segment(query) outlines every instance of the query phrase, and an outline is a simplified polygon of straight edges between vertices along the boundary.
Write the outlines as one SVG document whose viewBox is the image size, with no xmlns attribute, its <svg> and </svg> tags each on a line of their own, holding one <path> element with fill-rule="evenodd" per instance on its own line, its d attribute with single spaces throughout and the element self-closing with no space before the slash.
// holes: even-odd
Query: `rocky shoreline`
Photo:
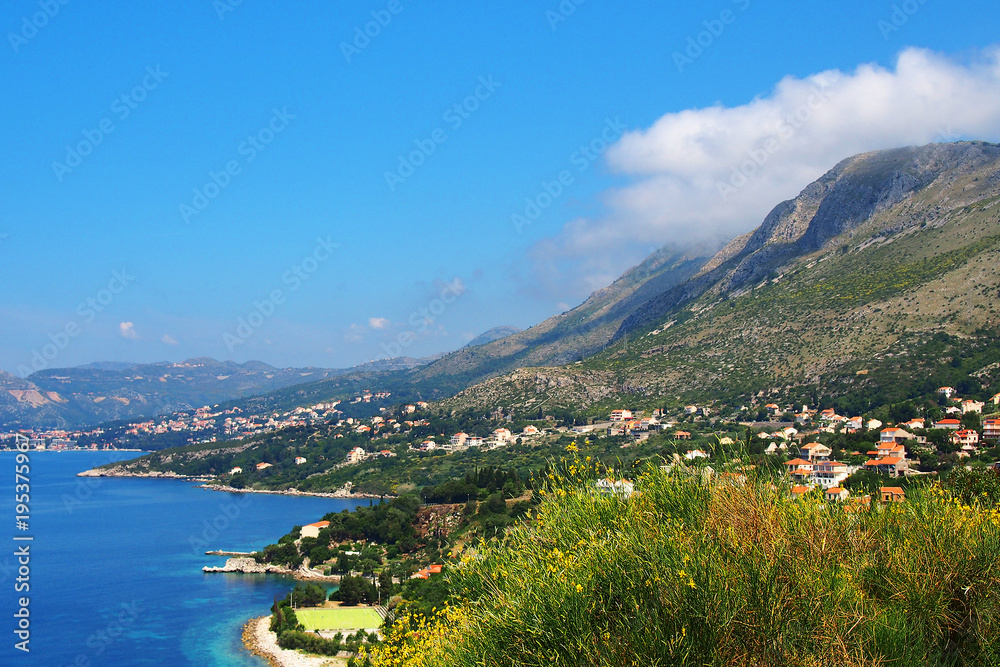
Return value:
<svg viewBox="0 0 1000 667">
<path fill-rule="evenodd" d="M 243 644 L 250 652 L 263 658 L 273 667 L 341 667 L 345 664 L 343 660 L 331 657 L 307 655 L 296 651 L 280 648 L 277 644 L 277 637 L 270 629 L 270 615 L 252 619 L 243 626 L 242 636 Z"/>
<path fill-rule="evenodd" d="M 333 492 L 316 492 L 302 491 L 292 488 L 283 490 L 239 488 L 210 483 L 216 479 L 211 476 L 190 476 L 182 475 L 169 471 L 134 472 L 118 466 L 111 468 L 98 468 L 87 470 L 77 473 L 77 477 L 95 477 L 99 478 L 108 477 L 135 478 L 168 479 L 197 482 L 201 482 L 199 487 L 207 490 L 234 493 L 254 493 L 297 496 L 309 496 L 344 499 L 363 499 L 378 500 L 391 499 L 395 497 L 390 495 L 382 496 L 371 494 L 350 492 L 343 488 Z"/>
<path fill-rule="evenodd" d="M 274 574 L 278 574 L 290 576 L 300 580 L 315 581 L 323 581 L 333 583 L 340 583 L 340 575 L 325 575 L 315 570 L 302 568 L 293 569 L 277 565 L 259 563 L 252 557 L 232 557 L 227 559 L 226 564 L 220 567 L 214 566 L 203 566 L 203 572 L 208 573 Z"/>
<path fill-rule="evenodd" d="M 212 477 L 196 476 L 190 476 L 180 475 L 171 471 L 162 472 L 158 471 L 153 471 L 141 473 L 127 470 L 121 467 L 115 467 L 113 468 L 98 468 L 87 470 L 77 473 L 76 477 L 112 477 L 135 478 L 158 478 L 206 482 L 211 481 Z"/>
<path fill-rule="evenodd" d="M 378 500 L 395 498 L 395 496 L 381 496 L 370 494 L 349 492 L 342 489 L 332 492 L 316 492 L 300 491 L 294 488 L 290 489 L 282 490 L 236 488 L 230 486 L 210 484 L 203 484 L 198 486 L 208 490 L 232 493 L 254 493 L 284 495 L 301 496 L 310 496 L 345 499 L 367 499 Z M 210 481 L 208 480 L 196 480 L 199 481 Z"/>
</svg>

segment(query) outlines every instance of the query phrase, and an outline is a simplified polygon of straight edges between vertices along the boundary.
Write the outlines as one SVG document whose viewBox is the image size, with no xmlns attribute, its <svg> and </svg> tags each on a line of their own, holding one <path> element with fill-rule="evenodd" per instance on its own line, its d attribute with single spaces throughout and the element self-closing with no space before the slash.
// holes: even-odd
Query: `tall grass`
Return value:
<svg viewBox="0 0 1000 667">
<path fill-rule="evenodd" d="M 435 620 L 396 625 L 384 646 L 368 659 L 376 665 L 612 665 L 616 667 L 660 665 L 766 666 L 1000 665 L 1000 515 L 996 510 L 961 504 L 939 488 L 918 492 L 904 502 L 849 511 L 844 503 L 826 503 L 819 497 L 791 500 L 781 486 L 751 478 L 745 484 L 709 482 L 700 476 L 654 469 L 641 476 L 631 499 L 597 494 L 589 485 L 548 493 L 536 517 L 450 570 L 459 598 Z"/>
</svg>

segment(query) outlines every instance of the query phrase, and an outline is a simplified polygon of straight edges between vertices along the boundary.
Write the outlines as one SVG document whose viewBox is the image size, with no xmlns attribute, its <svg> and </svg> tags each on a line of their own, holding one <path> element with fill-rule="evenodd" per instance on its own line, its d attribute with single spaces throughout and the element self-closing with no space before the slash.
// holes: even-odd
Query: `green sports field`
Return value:
<svg viewBox="0 0 1000 667">
<path fill-rule="evenodd" d="M 307 631 L 318 630 L 347 630 L 370 629 L 381 627 L 382 617 L 372 608 L 355 608 L 344 607 L 340 608 L 294 609 L 297 618 Z"/>
</svg>

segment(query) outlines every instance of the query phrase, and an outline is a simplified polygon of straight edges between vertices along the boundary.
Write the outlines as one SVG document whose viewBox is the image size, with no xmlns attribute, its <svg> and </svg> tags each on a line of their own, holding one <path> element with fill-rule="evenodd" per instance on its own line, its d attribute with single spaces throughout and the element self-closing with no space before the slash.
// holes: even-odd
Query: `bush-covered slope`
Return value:
<svg viewBox="0 0 1000 667">
<path fill-rule="evenodd" d="M 1000 515 L 995 508 L 954 497 L 937 487 L 911 493 L 905 502 L 886 504 L 825 503 L 820 496 L 791 500 L 784 489 L 762 479 L 705 483 L 701 476 L 653 469 L 638 481 L 636 494 L 629 499 L 597 494 L 589 487 L 550 492 L 534 520 L 511 530 L 503 541 L 489 543 L 451 570 L 452 606 L 430 621 L 406 618 L 395 626 L 387 642 L 370 656 L 375 666 L 623 666 L 671 665 L 781 666 L 1000 665 L 1000 577 L 994 565 L 1000 554 Z"/>
</svg>

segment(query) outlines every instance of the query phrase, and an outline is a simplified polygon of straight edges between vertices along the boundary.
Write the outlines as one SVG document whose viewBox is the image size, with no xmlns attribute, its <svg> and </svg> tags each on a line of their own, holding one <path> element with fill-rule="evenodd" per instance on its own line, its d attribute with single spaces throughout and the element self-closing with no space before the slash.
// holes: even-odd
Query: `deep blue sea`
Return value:
<svg viewBox="0 0 1000 667">
<path fill-rule="evenodd" d="M 135 665 L 221 667 L 259 667 L 267 663 L 242 649 L 241 627 L 250 617 L 266 615 L 275 595 L 284 595 L 295 582 L 273 575 L 204 574 L 201 570 L 204 565 L 221 565 L 226 558 L 203 555 L 206 550 L 253 551 L 276 541 L 294 526 L 314 522 L 327 512 L 353 508 L 368 501 L 256 494 L 231 494 L 198 489 L 195 483 L 173 480 L 75 477 L 76 473 L 101 464 L 138 455 L 120 452 L 30 452 L 30 530 L 17 530 L 14 511 L 15 453 L 1 452 L 0 459 L 0 609 L 4 619 L 0 636 L 0 665 L 37 665 L 46 667 L 106 665 Z M 15 649 L 19 597 L 30 598 L 30 654 Z M 15 549 L 30 543 L 30 592 L 17 592 L 18 566 Z M 31 543 L 13 541 L 15 536 L 33 536 Z"/>
</svg>

